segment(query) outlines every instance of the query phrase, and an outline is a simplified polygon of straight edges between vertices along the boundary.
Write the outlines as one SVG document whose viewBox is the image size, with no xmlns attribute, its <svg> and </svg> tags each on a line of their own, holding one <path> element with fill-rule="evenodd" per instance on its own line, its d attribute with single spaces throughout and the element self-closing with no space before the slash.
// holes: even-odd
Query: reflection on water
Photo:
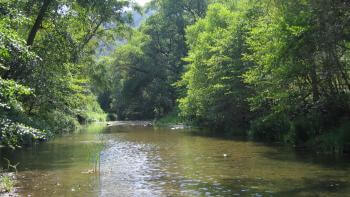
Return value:
<svg viewBox="0 0 350 197">
<path fill-rule="evenodd" d="M 334 158 L 297 152 L 281 147 L 274 147 L 252 142 L 228 140 L 190 135 L 186 132 L 162 129 L 158 130 L 142 127 L 122 125 L 108 128 L 96 127 L 88 128 L 82 133 L 58 138 L 48 143 L 40 145 L 34 148 L 11 152 L 2 149 L 2 157 L 10 158 L 14 162 L 20 162 L 19 176 L 20 180 L 19 186 L 21 195 L 44 196 L 169 196 L 350 196 L 350 168 L 349 160 L 342 158 Z M 100 154 L 100 173 L 82 173 L 94 168 L 94 159 Z"/>
</svg>

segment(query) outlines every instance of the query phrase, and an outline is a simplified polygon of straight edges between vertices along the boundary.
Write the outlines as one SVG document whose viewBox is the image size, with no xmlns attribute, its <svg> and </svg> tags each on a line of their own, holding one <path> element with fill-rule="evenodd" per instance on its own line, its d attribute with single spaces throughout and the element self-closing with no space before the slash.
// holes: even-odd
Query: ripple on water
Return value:
<svg viewBox="0 0 350 197">
<path fill-rule="evenodd" d="M 154 184 L 156 180 L 162 179 L 165 175 L 157 164 L 160 158 L 154 157 L 150 153 L 157 151 L 157 147 L 147 144 L 136 144 L 131 142 L 121 141 L 114 141 L 108 144 L 108 147 L 101 154 L 101 175 L 100 186 L 101 196 L 115 196 L 116 194 L 119 196 L 160 196 L 162 191 L 162 187 L 159 187 L 159 184 Z"/>
<path fill-rule="evenodd" d="M 101 153 L 101 165 L 100 196 L 179 196 L 216 196 L 212 193 L 213 189 L 225 193 L 227 193 L 219 182 L 214 181 L 214 177 L 208 176 L 198 177 L 198 179 L 190 179 L 180 173 L 181 169 L 190 170 L 189 168 L 181 168 L 177 166 L 171 161 L 163 161 L 159 153 L 159 147 L 149 144 L 138 144 L 128 141 L 120 141 L 111 141 L 107 144 L 107 148 Z M 207 181 L 213 181 L 212 185 Z"/>
</svg>

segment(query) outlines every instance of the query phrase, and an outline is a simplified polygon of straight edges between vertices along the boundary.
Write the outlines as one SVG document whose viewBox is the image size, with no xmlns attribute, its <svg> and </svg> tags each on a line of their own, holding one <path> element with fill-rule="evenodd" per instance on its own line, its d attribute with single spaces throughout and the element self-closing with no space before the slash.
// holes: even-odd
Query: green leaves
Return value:
<svg viewBox="0 0 350 197">
<path fill-rule="evenodd" d="M 37 129 L 32 128 L 20 123 L 17 123 L 5 118 L 1 117 L 0 118 L 0 130 L 1 142 L 2 144 L 13 148 L 17 148 L 21 146 L 22 145 L 31 145 L 33 142 L 38 141 L 44 141 L 48 139 L 48 135 L 45 131 L 41 131 Z"/>
<path fill-rule="evenodd" d="M 15 148 L 25 144 L 27 145 L 39 140 L 46 140 L 48 136 L 46 132 L 36 129 L 22 123 L 18 122 L 18 120 L 24 111 L 23 104 L 23 97 L 27 96 L 32 94 L 32 91 L 28 88 L 15 82 L 11 80 L 4 80 L 0 77 L 0 139 L 2 144 L 8 146 Z"/>
<path fill-rule="evenodd" d="M 187 41 L 190 48 L 188 57 L 184 58 L 189 64 L 188 70 L 177 84 L 186 84 L 187 92 L 186 96 L 179 99 L 181 113 L 185 118 L 194 120 L 211 127 L 228 129 L 230 127 L 239 127 L 247 123 L 248 117 L 245 121 L 241 119 L 249 114 L 246 98 L 250 93 L 243 83 L 242 74 L 245 69 L 245 63 L 240 59 L 245 51 L 245 38 L 246 32 L 244 23 L 245 17 L 245 11 L 241 12 L 227 9 L 225 5 L 217 3 L 209 6 L 206 17 L 200 20 L 195 24 L 187 28 Z M 241 117 L 236 115 L 241 113 Z"/>
<path fill-rule="evenodd" d="M 207 2 L 202 0 L 189 1 L 185 0 L 178 1 L 166 0 L 152 1 L 152 10 L 150 15 L 139 29 L 133 31 L 129 37 L 126 44 L 119 46 L 111 56 L 108 61 L 102 61 L 108 65 L 103 65 L 95 71 L 110 69 L 111 73 L 103 75 L 104 79 L 98 76 L 94 77 L 95 84 L 106 84 L 104 91 L 100 92 L 100 98 L 111 111 L 117 113 L 120 119 L 147 119 L 158 118 L 169 113 L 174 109 L 178 95 L 182 88 L 172 85 L 181 78 L 185 63 L 182 59 L 186 56 L 187 52 L 185 41 L 185 29 L 187 25 L 195 22 L 200 16 L 205 14 Z M 111 102 L 107 104 L 104 102 Z"/>
<path fill-rule="evenodd" d="M 104 1 L 79 1 L 51 0 L 45 5 L 42 1 L 34 2 L 6 0 L 0 2 L 0 118 L 12 123 L 3 129 L 2 137 L 15 140 L 10 142 L 1 141 L 7 145 L 22 144 L 21 138 L 26 135 L 26 131 L 32 134 L 33 140 L 37 139 L 34 134 L 36 130 L 46 130 L 51 133 L 60 132 L 76 128 L 77 118 L 87 114 L 104 114 L 98 106 L 96 99 L 92 92 L 89 68 L 94 62 L 95 49 L 110 35 L 114 28 L 119 30 L 123 25 L 124 9 L 129 3 L 125 1 L 110 0 Z M 25 40 L 30 40 L 27 44 Z M 59 113 L 59 118 L 55 117 Z"/>
</svg>

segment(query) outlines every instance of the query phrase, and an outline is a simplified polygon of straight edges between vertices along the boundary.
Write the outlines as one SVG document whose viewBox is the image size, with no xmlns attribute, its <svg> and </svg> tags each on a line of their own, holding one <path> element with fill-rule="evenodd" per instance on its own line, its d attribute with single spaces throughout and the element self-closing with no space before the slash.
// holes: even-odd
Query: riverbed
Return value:
<svg viewBox="0 0 350 197">
<path fill-rule="evenodd" d="M 107 126 L 103 124 L 96 124 L 86 127 L 75 133 L 58 137 L 51 141 L 28 148 L 17 150 L 0 149 L 2 158 L 1 165 L 5 168 L 7 164 L 3 157 L 8 159 L 14 164 L 19 162 L 17 176 L 18 180 L 17 191 L 20 196 L 36 196 L 40 197 L 55 196 L 118 196 L 122 197 L 133 196 L 147 197 L 160 196 L 350 196 L 350 159 L 345 156 L 341 157 L 320 155 L 303 151 L 296 151 L 292 148 L 249 141 L 200 136 L 196 135 L 185 129 L 158 129 L 140 124 L 124 122 L 121 124 L 114 124 Z"/>
</svg>

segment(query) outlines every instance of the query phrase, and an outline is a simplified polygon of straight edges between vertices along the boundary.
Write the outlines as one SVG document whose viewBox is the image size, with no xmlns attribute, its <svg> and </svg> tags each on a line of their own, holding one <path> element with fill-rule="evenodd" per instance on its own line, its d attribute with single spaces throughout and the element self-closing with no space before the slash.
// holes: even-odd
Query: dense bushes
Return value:
<svg viewBox="0 0 350 197">
<path fill-rule="evenodd" d="M 30 145 L 36 141 L 42 141 L 47 140 L 49 136 L 47 134 L 45 131 L 41 131 L 25 125 L 20 123 L 16 123 L 8 119 L 0 119 L 1 137 L 1 143 L 4 145 L 12 147 L 16 147 L 20 145 Z"/>
</svg>

